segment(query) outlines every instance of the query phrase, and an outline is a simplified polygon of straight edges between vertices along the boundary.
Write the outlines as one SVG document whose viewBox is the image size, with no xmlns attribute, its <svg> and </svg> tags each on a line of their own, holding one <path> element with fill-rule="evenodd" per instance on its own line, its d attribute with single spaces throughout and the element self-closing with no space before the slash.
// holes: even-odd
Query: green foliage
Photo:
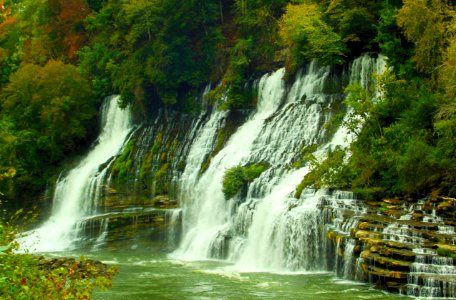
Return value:
<svg viewBox="0 0 456 300">
<path fill-rule="evenodd" d="M 436 67 L 441 64 L 442 58 L 442 50 L 444 46 L 446 31 L 446 22 L 447 15 L 453 13 L 451 7 L 447 5 L 445 0 L 434 0 L 430 1 L 420 0 L 404 0 L 404 4 L 398 12 L 397 17 L 397 25 L 402 28 L 405 35 L 408 40 L 415 43 L 415 49 L 413 59 L 416 65 L 417 70 L 424 73 L 429 74 L 433 73 Z"/>
<path fill-rule="evenodd" d="M 109 71 L 115 63 L 115 59 L 120 55 L 117 51 L 110 51 L 106 45 L 98 42 L 95 42 L 91 47 L 85 46 L 79 50 L 78 54 L 79 62 L 78 68 L 87 78 L 91 78 L 92 89 L 101 97 L 107 97 L 111 92 L 112 81 L 110 80 Z"/>
<path fill-rule="evenodd" d="M 383 135 L 382 130 L 378 123 L 378 117 L 376 114 L 374 101 L 373 96 L 371 91 L 365 89 L 359 84 L 351 84 L 344 90 L 347 96 L 344 102 L 349 109 L 348 116 L 345 122 L 344 121 L 344 126 L 350 131 L 356 134 L 361 129 L 362 125 L 371 120 L 378 125 L 378 134 Z"/>
<path fill-rule="evenodd" d="M 397 8 L 387 2 L 385 2 L 380 14 L 380 19 L 377 28 L 378 33 L 375 39 L 378 43 L 382 53 L 387 57 L 388 65 L 394 69 L 397 74 L 401 74 L 403 76 L 410 76 L 413 72 L 413 63 L 411 59 L 413 45 L 407 41 L 398 28 L 396 18 Z"/>
<path fill-rule="evenodd" d="M 252 104 L 251 89 L 244 87 L 247 80 L 247 73 L 246 71 L 251 62 L 250 59 L 252 55 L 253 41 L 252 39 L 239 39 L 233 48 L 231 54 L 231 58 L 229 67 L 224 79 L 225 87 L 225 91 L 221 93 L 226 97 L 219 98 L 221 104 L 221 109 L 238 108 L 243 108 L 248 107 Z"/>
<path fill-rule="evenodd" d="M 10 83 L 1 91 L 0 110 L 0 123 L 3 127 L 0 131 L 0 141 L 2 141 L 2 148 L 0 152 L 0 166 L 13 167 L 18 171 L 15 180 L 16 188 L 24 187 L 28 190 L 33 190 L 34 185 L 40 185 L 40 180 L 46 170 L 59 164 L 66 156 L 79 150 L 81 146 L 85 145 L 90 137 L 89 130 L 95 127 L 97 101 L 93 100 L 93 93 L 87 81 L 80 75 L 75 67 L 58 61 L 50 61 L 43 67 L 31 64 L 23 64 L 10 78 Z M 14 196 L 14 189 L 12 189 L 10 196 Z M 91 134 L 95 133 L 92 129 Z"/>
<path fill-rule="evenodd" d="M 295 168 L 299 168 L 303 166 L 304 166 L 304 164 L 314 159 L 314 156 L 311 154 L 317 149 L 318 145 L 317 144 L 314 144 L 310 145 L 304 145 L 300 152 L 298 157 L 296 161 L 292 163 L 291 167 Z"/>
<path fill-rule="evenodd" d="M 269 168 L 269 164 L 265 163 L 258 163 L 254 164 L 251 164 L 244 166 L 239 165 L 231 168 L 226 171 L 223 178 L 223 191 L 226 201 L 236 196 L 242 189 L 247 187 L 248 183 L 252 182 L 253 180 L 257 178 L 265 171 Z"/>
<path fill-rule="evenodd" d="M 286 12 L 282 17 L 279 24 L 279 33 L 285 45 L 291 49 L 291 67 L 293 71 L 306 60 L 318 59 L 324 65 L 343 63 L 343 57 L 346 50 L 340 36 L 332 30 L 332 29 L 323 19 L 323 15 L 318 4 L 301 3 L 296 5 L 290 4 L 287 7 Z"/>
<path fill-rule="evenodd" d="M 446 147 L 454 147 L 453 139 L 455 110 L 451 102 L 439 100 L 438 95 L 433 94 L 427 84 L 418 80 L 412 82 L 399 78 L 390 71 L 379 77 L 379 87 L 381 91 L 381 98 L 377 102 L 373 102 L 369 92 L 362 91 L 359 87 L 349 87 L 351 95 L 346 102 L 352 107 L 352 118 L 347 124 L 351 129 L 355 129 L 358 134 L 358 138 L 351 146 L 352 155 L 348 164 L 353 172 L 351 183 L 353 189 L 371 197 L 378 195 L 417 194 L 421 195 L 431 192 L 434 188 L 451 195 L 456 178 L 452 175 L 456 167 L 454 153 Z"/>
<path fill-rule="evenodd" d="M 16 240 L 19 236 L 18 232 L 23 231 L 16 225 L 20 221 L 23 225 L 35 219 L 32 211 L 25 213 L 20 209 L 7 220 L 0 214 L 0 294 L 3 299 L 39 299 L 43 298 L 52 299 L 89 299 L 92 292 L 95 288 L 104 289 L 110 287 L 113 276 L 117 274 L 118 270 L 117 267 L 112 267 L 102 274 L 97 272 L 92 272 L 88 267 L 82 275 L 76 263 L 70 265 L 57 268 L 48 269 L 43 266 L 45 258 L 27 254 L 17 254 L 15 251 L 19 246 Z M 0 183 L 6 179 L 16 176 L 14 170 L 10 169 L 7 173 L 0 171 Z M 0 196 L 3 192 L 0 188 Z M 0 206 L 3 204 L 0 199 Z"/>
<path fill-rule="evenodd" d="M 452 22 L 449 26 L 450 28 L 449 33 L 450 39 L 449 37 L 448 45 L 444 51 L 443 56 L 443 63 L 440 69 L 439 76 L 439 83 L 440 87 L 444 90 L 444 98 L 451 100 L 456 99 L 456 18 L 453 18 Z"/>
<path fill-rule="evenodd" d="M 351 171 L 345 162 L 346 150 L 339 147 L 327 153 L 327 156 L 324 160 L 320 161 L 312 155 L 309 158 L 309 163 L 310 171 L 306 174 L 301 182 L 298 186 L 295 192 L 295 198 L 300 198 L 303 190 L 310 187 L 317 188 L 330 188 L 345 189 L 350 188 Z"/>
<path fill-rule="evenodd" d="M 251 182 L 255 179 L 259 177 L 263 172 L 267 170 L 270 166 L 268 163 L 258 163 L 254 164 L 250 164 L 246 165 L 243 169 L 245 175 L 245 179 L 247 182 Z"/>
<path fill-rule="evenodd" d="M 223 192 L 225 196 L 225 199 L 229 200 L 238 194 L 244 186 L 246 181 L 244 170 L 242 166 L 238 165 L 227 170 L 224 175 L 223 180 Z"/>
<path fill-rule="evenodd" d="M 339 34 L 351 53 L 352 56 L 357 56 L 361 53 L 375 49 L 374 39 L 376 35 L 375 25 L 378 18 L 377 14 L 380 9 L 381 3 L 386 1 L 357 1 L 334 0 L 330 1 L 327 1 L 328 5 L 324 5 L 325 9 L 325 14 L 328 24 L 332 26 L 335 32 Z"/>
<path fill-rule="evenodd" d="M 81 67 L 93 77 L 94 83 L 105 83 L 119 92 L 127 104 L 134 103 L 136 108 L 146 113 L 150 104 L 174 105 L 180 98 L 181 94 L 189 87 L 195 88 L 208 81 L 212 75 L 212 67 L 217 57 L 216 49 L 223 40 L 220 29 L 216 26 L 219 14 L 218 1 L 205 1 L 201 3 L 194 0 L 183 2 L 172 0 L 162 0 L 156 1 L 138 0 L 121 3 L 112 0 L 105 3 L 101 9 L 88 20 L 87 28 L 93 32 L 95 36 L 92 43 L 81 52 L 82 62 Z M 105 58 L 94 67 L 93 60 L 101 57 Z M 99 51 L 103 46 L 104 52 Z"/>
<path fill-rule="evenodd" d="M 117 267 L 112 267 L 103 274 L 98 274 L 87 269 L 84 274 L 81 274 L 76 263 L 70 265 L 52 269 L 46 269 L 42 264 L 46 261 L 42 258 L 28 254 L 16 254 L 12 251 L 18 246 L 11 242 L 16 236 L 16 229 L 10 223 L 0 220 L 0 266 L 0 293 L 3 299 L 40 299 L 44 298 L 51 299 L 89 299 L 93 290 L 98 289 L 104 290 L 112 285 L 111 281 L 113 277 L 118 271 Z"/>
<path fill-rule="evenodd" d="M 242 0 L 236 0 L 234 4 L 235 23 L 239 26 L 239 32 L 240 36 L 238 41 L 247 40 L 256 46 L 250 49 L 250 54 L 248 57 L 248 66 L 257 69 L 262 72 L 270 71 L 274 58 L 275 52 L 280 49 L 277 42 L 278 38 L 278 27 L 277 20 L 283 12 L 284 7 L 288 1 L 282 0 L 271 1 L 269 0 L 253 0 L 248 1 Z"/>
</svg>

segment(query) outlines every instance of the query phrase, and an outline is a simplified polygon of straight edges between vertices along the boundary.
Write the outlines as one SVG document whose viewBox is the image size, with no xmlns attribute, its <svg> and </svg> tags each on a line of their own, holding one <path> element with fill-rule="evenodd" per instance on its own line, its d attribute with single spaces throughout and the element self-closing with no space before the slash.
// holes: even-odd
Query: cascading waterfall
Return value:
<svg viewBox="0 0 456 300">
<path fill-rule="evenodd" d="M 456 282 L 452 279 L 456 274 L 456 269 L 454 266 L 453 258 L 449 257 L 438 257 L 435 251 L 426 249 L 413 249 L 417 254 L 415 261 L 411 266 L 408 278 L 407 291 L 408 295 L 423 297 L 454 297 L 456 294 Z"/>
<path fill-rule="evenodd" d="M 421 297 L 456 297 L 456 269 L 454 261 L 452 257 L 448 257 L 438 256 L 437 250 L 423 247 L 416 247 L 411 250 L 416 254 L 414 263 L 410 265 L 410 272 L 407 277 L 407 287 L 406 294 Z M 406 243 L 410 243 L 414 245 L 422 245 L 429 244 L 429 236 L 424 236 L 421 232 L 414 230 L 414 226 L 398 225 L 395 232 L 388 227 L 386 231 L 390 238 L 396 236 L 396 239 Z M 445 225 L 444 220 L 436 214 L 435 208 L 430 214 L 423 212 L 422 225 L 437 225 L 436 232 L 442 240 L 446 239 L 450 241 L 454 241 L 454 226 Z M 411 207 L 403 219 L 410 220 L 413 213 L 417 211 L 423 211 L 423 201 L 420 201 Z"/>
<path fill-rule="evenodd" d="M 207 258 L 212 250 L 212 245 L 221 231 L 229 225 L 230 217 L 230 206 L 234 203 L 225 200 L 222 191 L 222 181 L 224 170 L 246 161 L 249 157 L 254 139 L 258 134 L 267 118 L 271 116 L 280 105 L 284 91 L 284 86 L 282 79 L 285 69 L 281 69 L 271 75 L 265 75 L 259 82 L 260 93 L 256 112 L 247 120 L 228 141 L 226 146 L 213 158 L 207 171 L 198 179 L 194 171 L 199 169 L 199 165 L 207 154 L 205 145 L 215 134 L 217 121 L 221 113 L 215 113 L 203 131 L 203 135 L 198 138 L 189 153 L 189 162 L 184 173 L 183 187 L 184 225 L 184 237 L 180 249 L 175 253 L 183 257 L 195 259 L 202 258 Z"/>
<path fill-rule="evenodd" d="M 239 269 L 284 271 L 309 270 L 327 270 L 330 262 L 325 248 L 325 219 L 317 207 L 323 196 L 339 198 L 340 195 L 328 196 L 325 191 L 305 191 L 299 200 L 291 195 L 309 170 L 307 165 L 296 169 L 292 165 L 297 159 L 303 148 L 316 144 L 320 145 L 315 152 L 316 157 L 323 157 L 327 151 L 337 146 L 347 147 L 351 139 L 346 130 L 339 129 L 331 137 L 324 126 L 333 116 L 333 108 L 340 103 L 343 83 L 332 77 L 330 67 L 320 67 L 313 61 L 288 90 L 283 80 L 284 69 L 262 77 L 258 85 L 258 108 L 229 140 L 223 149 L 213 158 L 209 167 L 199 178 L 195 172 L 209 151 L 203 145 L 209 143 L 204 130 L 216 131 L 216 125 L 203 129 L 190 150 L 191 163 L 187 163 L 185 173 L 195 176 L 183 176 L 181 181 L 184 234 L 180 247 L 174 254 L 179 257 L 192 259 L 225 258 L 235 262 Z M 225 171 L 233 166 L 266 162 L 270 167 L 249 185 L 245 198 L 237 196 L 227 202 L 222 192 L 222 182 Z M 385 64 L 382 56 L 375 60 L 366 55 L 354 61 L 348 72 L 349 82 L 359 82 L 366 87 L 371 82 L 370 77 L 374 71 L 381 71 Z M 210 120 L 218 118 L 215 112 Z"/>
<path fill-rule="evenodd" d="M 97 206 L 96 202 L 99 198 L 100 191 L 110 163 L 115 156 L 119 154 L 132 129 L 131 113 L 126 109 L 122 110 L 118 105 L 118 95 L 106 99 L 102 112 L 102 130 L 97 143 L 80 163 L 65 176 L 60 178 L 57 182 L 53 200 L 53 211 L 51 217 L 40 227 L 32 232 L 21 241 L 22 247 L 29 250 L 41 252 L 50 251 L 61 251 L 72 247 L 78 238 L 78 223 L 85 217 L 94 213 Z"/>
</svg>

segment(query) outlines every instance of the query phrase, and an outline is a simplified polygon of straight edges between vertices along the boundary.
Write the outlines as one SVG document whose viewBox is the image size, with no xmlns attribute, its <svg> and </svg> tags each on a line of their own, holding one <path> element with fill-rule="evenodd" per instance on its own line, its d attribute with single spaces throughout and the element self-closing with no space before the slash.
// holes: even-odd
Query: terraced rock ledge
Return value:
<svg viewBox="0 0 456 300">
<path fill-rule="evenodd" d="M 372 202 L 361 205 L 358 211 L 338 215 L 346 215 L 341 224 L 356 224 L 348 231 L 341 230 L 341 226 L 330 225 L 327 235 L 336 249 L 337 260 L 341 261 L 336 267 L 338 275 L 351 279 L 367 281 L 379 288 L 410 295 L 426 297 L 456 297 L 456 245 L 455 223 L 456 209 L 456 199 L 445 197 L 428 197 L 417 202 L 413 199 L 385 199 L 380 202 Z M 328 203 L 324 203 L 326 209 L 334 209 Z"/>
</svg>

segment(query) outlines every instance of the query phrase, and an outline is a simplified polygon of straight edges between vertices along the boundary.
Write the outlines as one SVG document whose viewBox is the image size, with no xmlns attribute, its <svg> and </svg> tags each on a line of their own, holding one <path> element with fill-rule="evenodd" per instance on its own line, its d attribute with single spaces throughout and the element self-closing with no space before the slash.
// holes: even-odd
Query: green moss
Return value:
<svg viewBox="0 0 456 300">
<path fill-rule="evenodd" d="M 125 147 L 121 155 L 116 158 L 113 164 L 111 172 L 115 177 L 116 175 L 121 179 L 126 179 L 125 177 L 130 169 L 132 165 L 132 161 L 130 158 L 132 151 L 133 153 L 134 145 L 134 140 L 130 140 Z"/>
<path fill-rule="evenodd" d="M 128 172 L 130 171 L 132 164 L 132 160 L 128 159 L 128 160 L 121 164 L 119 169 L 119 173 L 118 174 L 119 178 L 123 179 L 127 179 Z"/>
<path fill-rule="evenodd" d="M 230 126 L 228 125 L 223 128 L 222 128 L 218 131 L 216 139 L 214 148 L 212 152 L 210 154 L 204 161 L 201 166 L 199 173 L 201 174 L 205 172 L 209 166 L 212 159 L 221 150 L 222 150 L 224 145 L 232 134 L 233 134 L 236 128 L 235 126 Z"/>
<path fill-rule="evenodd" d="M 160 168 L 155 174 L 155 179 L 158 180 L 162 179 L 166 174 L 166 172 L 167 172 L 169 168 L 169 164 L 167 163 L 165 164 L 163 164 Z"/>
<path fill-rule="evenodd" d="M 387 207 L 380 207 L 378 208 L 379 212 L 384 213 L 385 213 L 389 210 L 388 209 Z"/>
<path fill-rule="evenodd" d="M 169 190 L 169 186 L 170 182 L 168 179 L 168 176 L 166 176 L 168 173 L 169 168 L 169 164 L 165 162 L 155 174 L 154 178 L 155 180 L 155 193 L 158 194 L 167 194 Z"/>
<path fill-rule="evenodd" d="M 441 256 L 452 257 L 450 258 L 456 259 L 456 253 L 455 253 L 449 249 L 441 247 L 440 246 L 437 250 L 437 254 Z"/>
<path fill-rule="evenodd" d="M 156 140 L 153 145 L 151 149 L 151 152 L 156 153 L 159 151 L 161 144 L 161 142 L 157 140 Z"/>
<path fill-rule="evenodd" d="M 140 178 L 145 178 L 150 171 L 151 169 L 153 157 L 153 151 L 149 151 L 149 152 L 146 156 L 141 163 L 140 172 Z"/>
</svg>

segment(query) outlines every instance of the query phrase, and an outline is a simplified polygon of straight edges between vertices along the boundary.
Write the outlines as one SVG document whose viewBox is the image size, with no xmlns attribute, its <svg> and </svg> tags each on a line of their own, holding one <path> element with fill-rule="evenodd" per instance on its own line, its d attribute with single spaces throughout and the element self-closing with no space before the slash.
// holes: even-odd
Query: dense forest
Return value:
<svg viewBox="0 0 456 300">
<path fill-rule="evenodd" d="M 200 106 L 194 98 L 208 82 L 219 83 L 207 99 L 221 109 L 246 109 L 254 107 L 256 99 L 245 86 L 246 82 L 284 65 L 289 79 L 311 60 L 318 60 L 320 64 L 345 66 L 354 58 L 365 52 L 382 53 L 387 57 L 388 70 L 377 76 L 377 86 L 368 92 L 355 85 L 347 87 L 346 105 L 351 107 L 351 118 L 345 125 L 357 135 L 357 140 L 351 146 L 349 155 L 335 151 L 323 162 L 311 161 L 313 168 L 301 185 L 326 186 L 353 190 L 365 197 L 435 193 L 456 196 L 456 13 L 453 0 L 323 0 L 96 0 L 0 0 L 0 189 L 2 197 L 18 201 L 41 194 L 46 186 L 68 160 L 87 148 L 97 134 L 97 112 L 103 98 L 112 94 L 121 94 L 121 106 L 131 105 L 138 120 L 145 120 L 159 109 L 174 110 L 187 114 L 197 112 Z"/>
</svg>

